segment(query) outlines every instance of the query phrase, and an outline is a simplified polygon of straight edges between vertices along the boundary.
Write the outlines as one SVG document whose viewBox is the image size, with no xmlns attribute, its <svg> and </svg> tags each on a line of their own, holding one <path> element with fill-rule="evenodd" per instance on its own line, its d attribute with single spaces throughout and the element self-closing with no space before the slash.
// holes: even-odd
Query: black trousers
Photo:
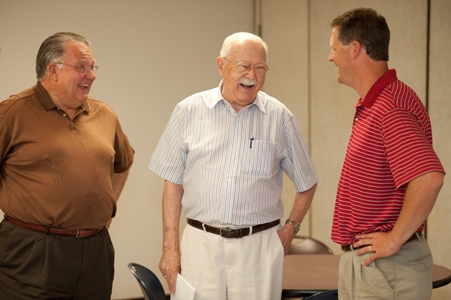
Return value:
<svg viewBox="0 0 451 300">
<path fill-rule="evenodd" d="M 0 299 L 28 300 L 45 299 L 74 299 L 107 300 L 111 299 L 112 286 L 114 275 L 114 249 L 108 231 L 104 230 L 96 235 L 83 239 L 42 233 L 20 227 L 3 220 L 0 225 Z"/>
</svg>

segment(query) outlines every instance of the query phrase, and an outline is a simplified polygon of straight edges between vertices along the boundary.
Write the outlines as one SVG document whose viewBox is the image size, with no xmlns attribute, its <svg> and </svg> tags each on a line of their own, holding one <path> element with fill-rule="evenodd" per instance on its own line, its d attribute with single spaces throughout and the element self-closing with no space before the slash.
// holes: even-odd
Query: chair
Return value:
<svg viewBox="0 0 451 300">
<path fill-rule="evenodd" d="M 329 291 L 320 292 L 306 298 L 303 300 L 338 300 L 338 290 L 327 290 Z"/>
<path fill-rule="evenodd" d="M 167 298 L 164 289 L 159 280 L 157 276 L 151 271 L 147 268 L 143 266 L 136 263 L 129 263 L 128 267 L 131 272 L 137 280 L 143 293 L 145 300 L 166 300 Z"/>
<path fill-rule="evenodd" d="M 288 251 L 288 254 L 328 254 L 330 255 L 334 253 L 329 247 L 320 241 L 311 237 L 299 235 L 296 235 L 293 240 Z"/>
</svg>

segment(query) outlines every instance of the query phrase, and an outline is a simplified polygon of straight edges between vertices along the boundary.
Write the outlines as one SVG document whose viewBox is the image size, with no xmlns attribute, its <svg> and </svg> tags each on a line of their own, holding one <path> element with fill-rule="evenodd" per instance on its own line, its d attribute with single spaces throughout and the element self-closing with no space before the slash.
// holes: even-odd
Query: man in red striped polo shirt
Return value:
<svg viewBox="0 0 451 300">
<path fill-rule="evenodd" d="M 338 82 L 349 86 L 359 93 L 360 98 L 355 106 L 356 113 L 337 192 L 332 232 L 332 239 L 343 247 L 344 253 L 341 257 L 339 275 L 339 299 L 429 299 L 432 292 L 432 256 L 427 243 L 423 236 L 424 222 L 431 211 L 443 183 L 444 170 L 432 146 L 432 133 L 428 112 L 414 91 L 396 77 L 396 70 L 387 68 L 390 32 L 384 17 L 372 9 L 354 9 L 339 16 L 332 21 L 331 52 L 328 59 L 338 67 Z"/>
</svg>

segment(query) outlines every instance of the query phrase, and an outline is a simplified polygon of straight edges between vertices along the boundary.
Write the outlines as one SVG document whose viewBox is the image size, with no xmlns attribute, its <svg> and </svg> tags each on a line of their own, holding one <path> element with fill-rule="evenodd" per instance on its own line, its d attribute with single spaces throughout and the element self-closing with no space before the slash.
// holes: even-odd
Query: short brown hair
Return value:
<svg viewBox="0 0 451 300">
<path fill-rule="evenodd" d="M 390 31 L 384 17 L 372 8 L 359 8 L 348 11 L 334 19 L 331 24 L 331 28 L 337 28 L 338 32 L 338 40 L 345 45 L 349 45 L 353 41 L 357 41 L 362 45 L 363 45 L 369 57 L 376 61 L 388 61 L 389 57 L 388 49 L 389 51 Z"/>
</svg>

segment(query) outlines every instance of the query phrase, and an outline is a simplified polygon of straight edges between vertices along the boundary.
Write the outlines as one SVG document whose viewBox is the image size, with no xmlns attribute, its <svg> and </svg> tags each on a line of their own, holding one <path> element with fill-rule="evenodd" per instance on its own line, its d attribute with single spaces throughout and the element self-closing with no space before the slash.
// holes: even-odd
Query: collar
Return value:
<svg viewBox="0 0 451 300">
<path fill-rule="evenodd" d="M 367 108 L 370 108 L 374 103 L 382 91 L 389 85 L 394 82 L 398 80 L 395 69 L 391 69 L 388 71 L 381 77 L 377 80 L 368 92 L 364 100 L 360 99 L 356 106 L 360 104 Z"/>
<path fill-rule="evenodd" d="M 221 91 L 223 86 L 223 82 L 221 79 L 221 81 L 213 96 L 213 98 L 211 102 L 210 102 L 208 106 L 209 108 L 213 108 L 215 106 L 221 101 L 227 102 L 230 105 L 222 96 L 222 95 Z M 266 113 L 265 106 L 265 104 L 267 100 L 263 97 L 262 92 L 258 92 L 258 93 L 255 99 L 249 106 L 255 105 L 264 113 Z"/>
<path fill-rule="evenodd" d="M 36 85 L 37 86 L 32 87 L 37 96 L 38 100 L 46 111 L 53 109 L 57 107 L 50 97 L 48 93 L 44 87 L 42 85 L 40 81 L 38 81 Z M 78 108 L 80 109 L 87 112 L 88 114 L 91 110 L 88 101 L 86 101 L 82 103 L 82 105 Z"/>
</svg>

